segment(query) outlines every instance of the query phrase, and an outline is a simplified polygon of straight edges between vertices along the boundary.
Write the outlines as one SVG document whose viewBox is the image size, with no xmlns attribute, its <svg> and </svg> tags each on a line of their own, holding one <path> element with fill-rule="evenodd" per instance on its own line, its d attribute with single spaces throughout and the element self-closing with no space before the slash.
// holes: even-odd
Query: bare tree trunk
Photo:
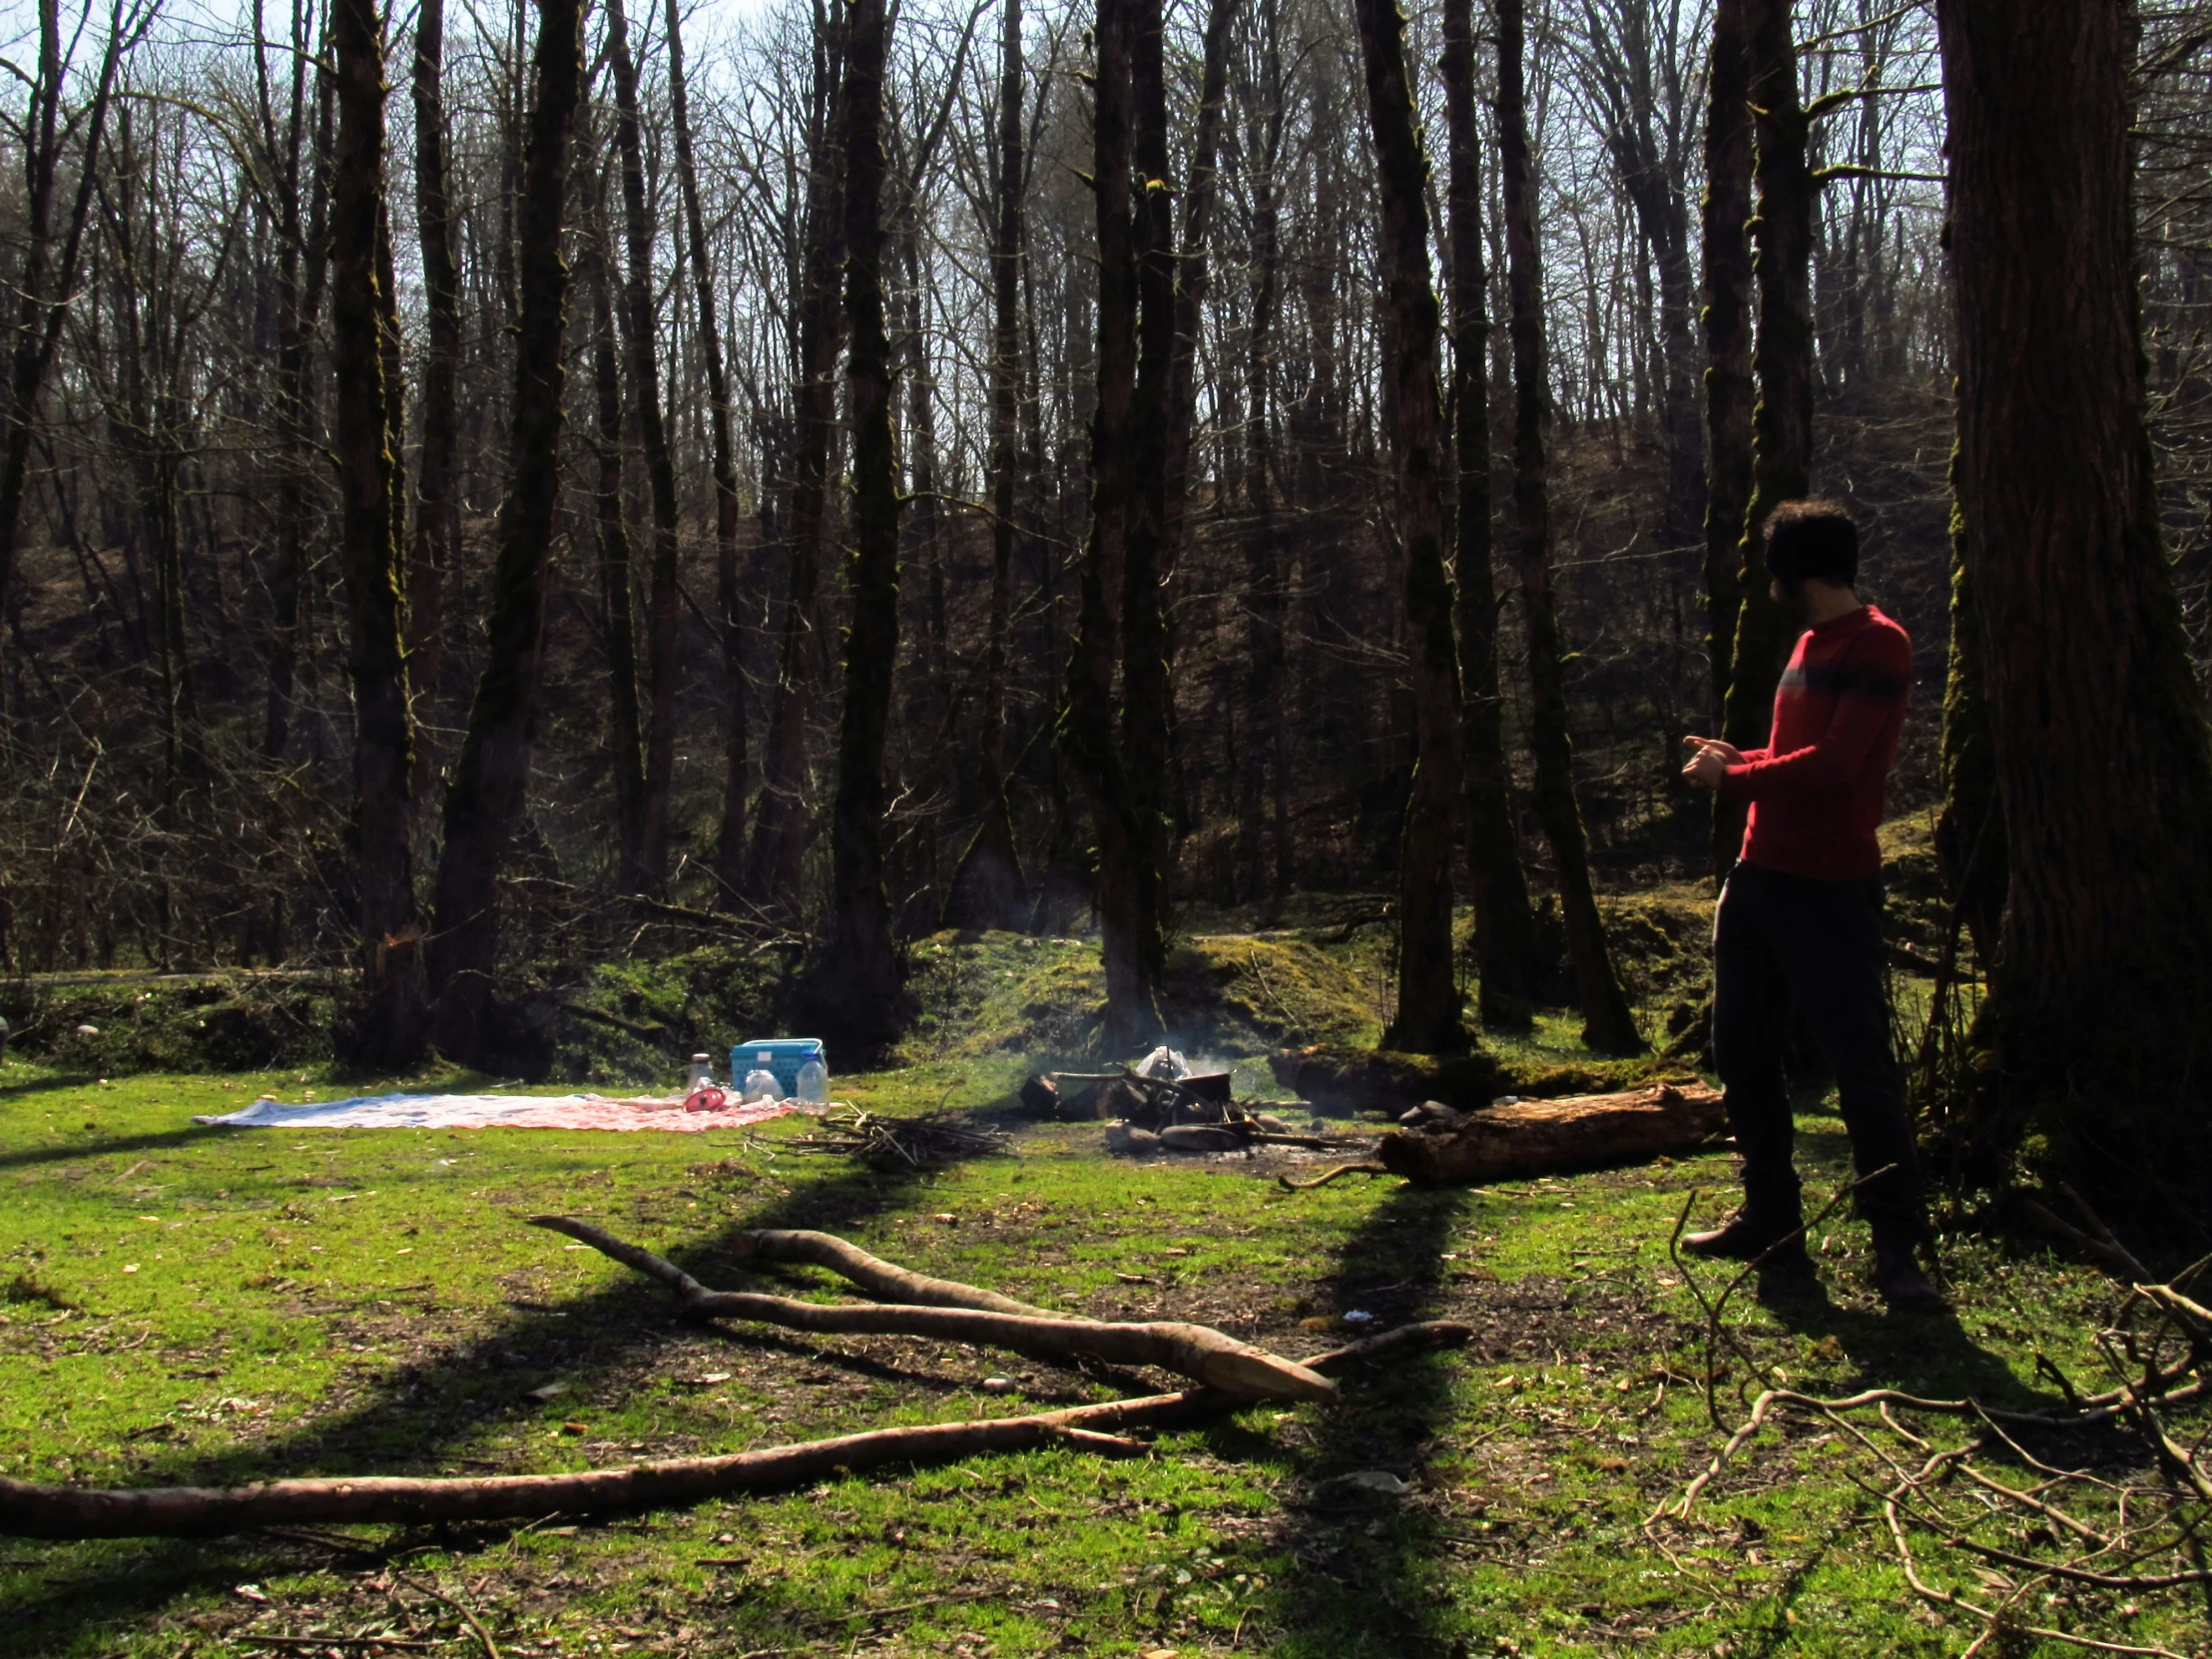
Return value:
<svg viewBox="0 0 2212 1659">
<path fill-rule="evenodd" d="M 1069 657 L 1059 741 L 1066 760 L 1081 782 L 1092 810 L 1098 853 L 1096 892 L 1107 993 L 1105 1042 L 1111 1052 L 1130 1053 L 1153 1041 L 1161 1028 L 1157 1002 L 1157 934 L 1145 932 L 1153 909 L 1142 888 L 1157 877 L 1147 856 L 1152 834 L 1131 797 L 1123 752 L 1115 740 L 1112 684 L 1118 632 L 1107 597 L 1125 562 L 1133 463 L 1130 444 L 1136 397 L 1138 263 L 1131 204 L 1132 0 L 1101 0 L 1096 29 L 1093 189 L 1098 221 L 1097 385 L 1091 436 L 1091 523 L 1080 572 L 1080 611 Z"/>
<path fill-rule="evenodd" d="M 2203 1060 L 2193 1052 L 2212 984 L 2203 946 L 2212 918 L 2206 824 L 2212 820 L 2212 743 L 2160 534 L 2144 399 L 2131 193 L 2131 16 L 2116 0 L 1939 0 L 1949 138 L 1961 435 L 1956 473 L 2009 870 L 2001 939 L 1976 1040 L 1986 1171 L 2010 1174 L 2024 1141 L 2036 1171 L 2077 1182 L 2115 1225 L 2167 1233 L 2189 1257 L 2201 1253 L 2212 1200 L 2212 1140 Z"/>
<path fill-rule="evenodd" d="M 1613 967 L 1590 876 L 1584 830 L 1574 790 L 1562 641 L 1551 590 L 1550 557 L 1551 531 L 1546 446 L 1548 392 L 1545 379 L 1541 278 L 1535 225 L 1535 184 L 1527 137 L 1524 83 L 1524 0 L 1498 0 L 1499 118 L 1515 386 L 1514 493 L 1520 536 L 1521 594 L 1527 625 L 1537 809 L 1558 864 L 1563 916 L 1582 1016 L 1584 1043 L 1604 1053 L 1637 1053 L 1645 1047 Z"/>
<path fill-rule="evenodd" d="M 1759 318 L 1753 366 L 1759 395 L 1753 414 L 1752 488 L 1738 563 L 1742 573 L 1736 635 L 1722 736 L 1742 750 L 1764 746 L 1770 730 L 1774 695 L 1793 635 L 1771 598 L 1762 548 L 1765 522 L 1777 505 L 1809 493 L 1812 454 L 1813 354 L 1810 274 L 1815 187 L 1805 154 L 1808 122 L 1800 102 L 1790 0 L 1749 0 L 1749 101 L 1755 115 L 1758 215 L 1754 223 Z M 1745 808 L 1717 803 L 1715 850 L 1732 858 L 1743 835 Z"/>
<path fill-rule="evenodd" d="M 1156 986 L 1165 964 L 1164 884 L 1171 853 L 1168 812 L 1175 726 L 1163 589 L 1172 569 L 1167 500 L 1176 296 L 1176 267 L 1168 153 L 1162 0 L 1133 0 L 1129 20 L 1132 161 L 1137 171 L 1131 194 L 1138 304 L 1135 400 L 1128 435 L 1132 471 L 1123 568 L 1121 749 L 1129 810 L 1137 832 L 1132 921 L 1146 979 Z"/>
<path fill-rule="evenodd" d="M 1023 62 L 1020 0 L 1004 0 L 996 162 L 997 220 L 992 256 L 993 349 L 991 368 L 991 434 L 992 568 L 977 765 L 980 821 L 953 878 L 945 919 L 956 926 L 1015 927 L 1027 904 L 1004 776 L 1006 650 L 1016 526 L 1017 420 L 1021 375 L 1019 312 L 1025 171 L 1022 123 Z"/>
<path fill-rule="evenodd" d="M 676 699 L 681 673 L 677 642 L 682 600 L 679 588 L 679 501 L 662 403 L 652 258 L 656 230 L 647 198 L 636 74 L 622 0 L 606 0 L 608 55 L 617 95 L 616 137 L 621 169 L 627 259 L 621 311 L 635 416 L 640 429 L 654 522 L 646 635 L 646 742 L 641 827 L 641 864 L 650 891 L 658 891 L 666 880 L 671 830 L 670 817 L 675 751 Z"/>
<path fill-rule="evenodd" d="M 1380 261 L 1383 285 L 1384 363 L 1390 391 L 1390 433 L 1417 749 L 1399 846 L 1397 1010 L 1382 1046 L 1419 1053 L 1454 1052 L 1466 1046 L 1452 940 L 1453 805 L 1460 791 L 1458 743 L 1459 687 L 1451 586 L 1442 548 L 1443 464 L 1439 452 L 1438 303 L 1430 277 L 1425 199 L 1429 176 L 1404 56 L 1404 20 L 1388 0 L 1356 0 L 1381 203 Z"/>
<path fill-rule="evenodd" d="M 706 366 L 716 506 L 717 589 L 725 678 L 725 789 L 715 866 L 724 902 L 742 888 L 748 786 L 748 702 L 742 650 L 744 623 L 737 537 L 742 513 L 737 474 L 729 383 L 696 162 L 683 57 L 678 0 L 667 0 L 666 15 L 673 136 L 699 313 L 700 343 Z"/>
<path fill-rule="evenodd" d="M 442 89 L 444 0 L 420 0 L 412 80 L 415 132 L 416 213 L 428 323 L 422 387 L 422 431 L 412 555 L 407 574 L 412 689 L 422 712 L 434 717 L 441 688 L 445 584 L 458 565 L 460 538 L 458 377 L 463 350 L 458 265 L 454 249 L 446 151 L 448 136 Z M 418 742 L 416 793 L 426 795 L 435 769 L 434 744 Z"/>
<path fill-rule="evenodd" d="M 835 284 L 843 260 L 842 168 L 832 124 L 824 123 L 810 159 L 805 263 L 796 302 L 800 313 L 796 432 L 788 533 L 790 565 L 778 680 L 767 725 L 763 789 L 754 817 L 746 879 L 747 894 L 757 903 L 797 916 L 801 902 L 800 875 L 808 835 L 806 738 L 821 653 L 816 617 L 827 504 L 829 458 L 835 418 L 835 374 L 843 321 Z M 834 105 L 842 50 L 831 24 L 830 40 L 818 43 L 817 102 Z"/>
<path fill-rule="evenodd" d="M 898 642 L 898 497 L 891 422 L 892 381 L 881 284 L 883 158 L 880 130 L 888 27 L 883 0 L 851 0 L 839 123 L 845 167 L 845 308 L 849 325 L 848 399 L 853 429 L 855 555 L 851 561 L 852 611 L 845 643 L 845 692 L 840 722 L 837 782 L 832 815 L 832 919 L 828 954 L 817 963 L 817 984 L 830 996 L 833 1023 L 862 1046 L 873 1048 L 898 1034 L 911 1010 L 883 883 L 884 752 Z"/>
<path fill-rule="evenodd" d="M 293 72 L 282 172 L 277 282 L 277 416 L 282 450 L 276 502 L 278 546 L 272 583 L 274 618 L 264 731 L 264 754 L 274 761 L 281 759 L 289 737 L 305 588 L 307 496 L 311 338 L 323 291 L 327 250 L 328 165 L 332 144 L 334 80 L 307 51 L 308 0 L 295 0 L 292 36 Z M 300 166 L 302 142 L 310 143 L 311 203 L 302 240 Z M 308 133 L 305 88 L 311 65 L 316 89 L 313 131 Z"/>
<path fill-rule="evenodd" d="M 1280 178 L 1286 103 L 1280 40 L 1280 0 L 1262 0 L 1260 88 L 1241 86 L 1246 125 L 1259 133 L 1259 155 L 1250 163 L 1253 228 L 1253 288 L 1247 375 L 1246 503 L 1250 518 L 1246 558 L 1253 628 L 1244 698 L 1253 738 L 1246 762 L 1255 893 L 1264 888 L 1280 900 L 1291 893 L 1297 869 L 1290 821 L 1287 658 L 1285 632 L 1288 602 L 1278 519 L 1274 348 L 1281 301 L 1281 229 Z M 1259 818 L 1263 788 L 1271 783 L 1273 881 L 1260 875 Z"/>
<path fill-rule="evenodd" d="M 438 1045 L 451 1058 L 470 1062 L 483 1055 L 498 943 L 496 885 L 500 865 L 522 817 L 529 776 L 544 605 L 543 578 L 555 531 L 565 368 L 562 351 L 569 273 L 561 250 L 572 134 L 583 87 L 581 0 L 537 0 L 539 31 L 534 57 L 535 96 L 529 119 L 519 214 L 520 322 L 516 346 L 510 485 L 501 515 L 483 672 L 478 682 L 466 737 L 444 811 L 444 846 L 436 881 L 431 965 Z"/>
<path fill-rule="evenodd" d="M 334 0 L 331 17 L 338 120 L 332 190 L 331 294 L 343 572 L 350 626 L 350 665 L 355 717 L 355 851 L 359 884 L 359 1006 L 344 1044 L 357 1063 L 400 1070 L 418 1061 L 426 1033 L 420 926 L 412 859 L 412 731 L 401 630 L 399 457 L 389 441 L 392 409 L 402 390 L 387 374 L 387 305 L 379 267 L 385 170 L 383 43 L 374 0 Z"/>
<path fill-rule="evenodd" d="M 609 255 L 611 240 L 606 211 L 606 171 L 603 157 L 592 157 L 592 221 L 582 238 L 578 276 L 592 302 L 597 478 L 594 494 L 597 562 L 610 700 L 610 767 L 615 795 L 618 883 L 624 892 L 644 892 L 650 885 L 643 858 L 644 760 L 642 715 L 638 685 L 632 556 L 624 492 L 625 430 Z"/>
<path fill-rule="evenodd" d="M 0 625 L 16 615 L 15 570 L 32 435 L 39 400 L 77 285 L 77 265 L 97 179 L 107 113 L 118 66 L 152 20 L 152 11 L 114 11 L 94 92 L 83 118 L 82 167 L 63 225 L 55 224 L 60 163 L 78 120 L 63 121 L 63 101 L 71 65 L 63 50 L 58 0 L 38 0 L 39 54 L 21 129 L 24 253 L 13 282 L 17 313 L 12 326 L 0 458 Z"/>
<path fill-rule="evenodd" d="M 1227 97 L 1228 47 L 1240 0 L 1210 0 L 1202 50 L 1199 112 L 1176 271 L 1166 480 L 1166 542 L 1171 558 L 1179 559 L 1184 548 L 1190 484 L 1190 455 L 1195 412 L 1197 343 L 1210 282 L 1208 244 L 1218 183 L 1220 128 Z"/>
<path fill-rule="evenodd" d="M 1748 234 L 1753 166 L 1753 121 L 1750 105 L 1750 10 L 1757 0 L 1717 0 L 1708 75 L 1709 101 L 1704 146 L 1707 183 L 1701 222 L 1705 262 L 1704 329 L 1707 454 L 1704 569 L 1714 720 L 1722 723 L 1732 674 L 1741 584 L 1741 551 L 1752 478 L 1751 256 Z M 1725 876 L 1740 847 L 1742 821 L 1715 797 L 1712 850 L 1716 876 Z"/>
<path fill-rule="evenodd" d="M 1471 0 L 1447 0 L 1443 16 L 1444 52 L 1441 66 L 1449 142 L 1448 224 L 1457 499 L 1454 526 L 1458 626 L 1463 678 L 1461 728 L 1468 820 L 1468 846 L 1481 1018 L 1486 1026 L 1526 1027 L 1530 1023 L 1539 973 L 1534 915 L 1513 822 L 1496 642 L 1499 603 L 1493 571 L 1487 291 L 1480 164 L 1481 135 L 1475 117 L 1473 74 L 1474 46 Z"/>
</svg>

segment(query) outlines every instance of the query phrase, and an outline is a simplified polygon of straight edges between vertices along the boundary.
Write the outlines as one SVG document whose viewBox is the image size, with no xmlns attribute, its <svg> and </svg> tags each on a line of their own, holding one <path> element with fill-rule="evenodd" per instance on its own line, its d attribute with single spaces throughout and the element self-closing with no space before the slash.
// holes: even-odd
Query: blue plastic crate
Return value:
<svg viewBox="0 0 2212 1659">
<path fill-rule="evenodd" d="M 816 1038 L 780 1038 L 752 1040 L 735 1045 L 731 1051 L 731 1077 L 733 1084 L 742 1087 L 745 1077 L 763 1064 L 760 1056 L 767 1055 L 766 1066 L 777 1078 L 781 1093 L 788 1097 L 796 1091 L 798 1072 L 810 1059 L 822 1061 L 827 1071 L 827 1060 L 823 1042 Z"/>
</svg>

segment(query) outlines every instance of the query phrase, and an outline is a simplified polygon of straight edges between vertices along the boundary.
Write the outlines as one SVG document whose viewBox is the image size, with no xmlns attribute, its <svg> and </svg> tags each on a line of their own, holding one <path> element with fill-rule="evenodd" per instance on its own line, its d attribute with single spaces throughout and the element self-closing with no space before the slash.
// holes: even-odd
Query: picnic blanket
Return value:
<svg viewBox="0 0 2212 1659">
<path fill-rule="evenodd" d="M 755 1124 L 797 1110 L 795 1102 L 732 1104 L 715 1109 L 687 1110 L 684 1097 L 611 1098 L 592 1093 L 548 1097 L 438 1094 L 391 1094 L 291 1105 L 266 1097 L 235 1113 L 195 1116 L 195 1123 L 244 1127 L 396 1129 L 400 1128 L 467 1129 L 493 1128 L 697 1132 Z"/>
</svg>

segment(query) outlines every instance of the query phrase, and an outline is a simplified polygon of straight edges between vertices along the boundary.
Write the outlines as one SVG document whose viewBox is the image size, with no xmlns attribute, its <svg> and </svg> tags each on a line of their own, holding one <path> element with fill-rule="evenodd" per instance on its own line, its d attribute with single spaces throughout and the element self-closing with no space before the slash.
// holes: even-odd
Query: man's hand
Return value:
<svg viewBox="0 0 2212 1659">
<path fill-rule="evenodd" d="M 1682 776 L 1693 785 L 1711 791 L 1717 791 L 1731 766 L 1742 763 L 1740 750 L 1722 741 L 1693 735 L 1683 740 L 1694 752 L 1683 770 Z"/>
</svg>

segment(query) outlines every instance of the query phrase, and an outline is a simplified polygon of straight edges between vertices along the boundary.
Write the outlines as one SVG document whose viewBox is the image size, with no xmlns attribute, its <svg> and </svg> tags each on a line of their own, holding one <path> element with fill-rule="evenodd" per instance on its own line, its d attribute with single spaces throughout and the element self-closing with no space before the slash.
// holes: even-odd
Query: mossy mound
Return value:
<svg viewBox="0 0 2212 1659">
<path fill-rule="evenodd" d="M 1271 1053 L 1268 1063 L 1278 1082 L 1313 1103 L 1345 1109 L 1389 1109 L 1431 1100 L 1462 1110 L 1480 1109 L 1505 1093 L 1538 1099 L 1622 1090 L 1655 1080 L 1690 1077 L 1679 1065 L 1658 1058 L 1562 1063 L 1529 1060 L 1478 1050 L 1458 1056 L 1424 1056 L 1329 1043 Z"/>
<path fill-rule="evenodd" d="M 1106 986 L 1096 941 L 946 931 L 915 943 L 909 984 L 923 1008 L 905 1046 L 913 1058 L 1017 1052 L 1041 1058 L 1132 1059 L 1100 1053 Z M 1219 934 L 1180 941 L 1171 951 L 1161 986 L 1161 1011 L 1170 1042 L 1188 1054 L 1254 1054 L 1293 1041 L 1320 1039 L 1348 1043 L 1372 1037 L 1378 1026 L 1368 989 L 1350 968 L 1303 939 Z"/>
<path fill-rule="evenodd" d="M 122 973 L 0 982 L 0 1015 L 9 1021 L 9 1050 L 54 1065 L 105 1077 L 148 1071 L 203 1072 L 245 1071 L 318 1062 L 329 1057 L 335 981 L 320 975 L 236 972 L 185 976 Z"/>
</svg>

